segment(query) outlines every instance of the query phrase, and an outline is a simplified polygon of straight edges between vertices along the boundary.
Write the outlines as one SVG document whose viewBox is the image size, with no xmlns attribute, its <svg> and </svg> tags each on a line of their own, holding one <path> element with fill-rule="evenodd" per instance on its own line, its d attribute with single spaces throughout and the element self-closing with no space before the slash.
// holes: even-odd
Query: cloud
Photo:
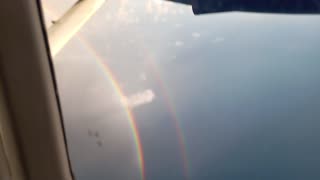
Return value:
<svg viewBox="0 0 320 180">
<path fill-rule="evenodd" d="M 193 32 L 192 35 L 192 37 L 196 39 L 200 37 L 201 35 L 201 34 L 197 32 Z"/>
<path fill-rule="evenodd" d="M 178 13 L 181 14 L 185 14 L 185 8 L 181 8 L 181 6 L 178 10 Z"/>
<path fill-rule="evenodd" d="M 163 3 L 163 0 L 153 0 L 154 3 L 160 5 Z"/>
<path fill-rule="evenodd" d="M 139 79 L 143 81 L 144 81 L 148 80 L 147 79 L 146 73 L 142 72 L 141 74 L 140 72 Z"/>
<path fill-rule="evenodd" d="M 178 23 L 174 25 L 176 27 L 174 28 L 179 28 L 183 26 L 184 25 Z"/>
<path fill-rule="evenodd" d="M 161 18 L 161 22 L 167 22 L 167 19 L 165 18 Z"/>
<path fill-rule="evenodd" d="M 132 108 L 136 107 L 150 103 L 154 100 L 155 96 L 154 92 L 150 89 L 147 89 L 141 92 L 138 92 L 129 96 L 121 98 L 121 103 L 122 101 L 123 105 L 128 106 Z"/>
<path fill-rule="evenodd" d="M 180 6 L 182 5 L 175 3 L 173 3 L 169 1 L 159 0 L 147 0 L 147 2 L 145 4 L 145 9 L 148 14 L 159 15 L 167 15 L 169 14 L 174 15 L 178 13 L 183 14 L 185 9 L 187 8 L 187 6 L 182 8 Z M 179 11 L 176 10 L 179 8 Z"/>
<path fill-rule="evenodd" d="M 225 39 L 222 37 L 217 37 L 211 41 L 213 42 L 211 43 L 219 43 L 224 41 Z"/>
<path fill-rule="evenodd" d="M 182 41 L 176 41 L 175 44 L 175 46 L 179 47 L 184 45 L 184 42 Z"/>
<path fill-rule="evenodd" d="M 174 55 L 170 57 L 170 60 L 174 60 L 178 58 L 176 57 L 178 56 Z"/>
<path fill-rule="evenodd" d="M 139 17 L 137 15 L 135 8 L 130 7 L 131 4 L 130 4 L 128 0 L 121 0 L 119 3 L 119 7 L 117 11 L 117 16 L 116 16 L 120 22 L 127 24 L 138 24 L 140 21 Z"/>
</svg>

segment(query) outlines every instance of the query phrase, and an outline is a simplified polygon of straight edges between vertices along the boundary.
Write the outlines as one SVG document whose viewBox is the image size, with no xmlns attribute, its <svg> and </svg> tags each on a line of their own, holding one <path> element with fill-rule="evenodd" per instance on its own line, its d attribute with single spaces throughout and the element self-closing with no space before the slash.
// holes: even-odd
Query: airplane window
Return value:
<svg viewBox="0 0 320 180">
<path fill-rule="evenodd" d="M 260 180 L 320 179 L 320 70 L 320 33 L 320 16 L 315 14 L 285 14 L 238 12 L 211 13 L 199 15 L 194 15 L 192 7 L 181 0 L 176 2 L 160 0 L 109 0 L 105 2 L 90 0 L 82 0 L 73 8 L 75 1 L 41 0 L 46 19 L 51 48 L 58 44 L 59 48 L 52 54 L 59 92 L 67 138 L 68 148 L 74 175 L 77 180 L 99 180 L 103 179 L 120 180 L 203 180 L 208 179 L 231 180 L 237 179 Z M 50 33 L 57 32 L 61 27 L 66 29 L 52 37 Z M 81 6 L 86 1 L 97 4 Z M 85 17 L 86 10 L 91 12 Z"/>
</svg>

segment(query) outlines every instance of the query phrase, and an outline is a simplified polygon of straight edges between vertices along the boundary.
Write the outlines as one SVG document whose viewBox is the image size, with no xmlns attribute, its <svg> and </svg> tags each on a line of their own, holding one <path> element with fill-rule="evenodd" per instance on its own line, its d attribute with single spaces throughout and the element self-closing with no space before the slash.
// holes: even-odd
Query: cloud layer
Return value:
<svg viewBox="0 0 320 180">
<path fill-rule="evenodd" d="M 146 90 L 139 92 L 136 93 L 126 97 L 124 97 L 121 99 L 122 103 L 126 106 L 128 106 L 132 108 L 146 104 L 150 103 L 154 100 L 155 96 L 154 92 L 150 89 L 146 89 Z"/>
</svg>

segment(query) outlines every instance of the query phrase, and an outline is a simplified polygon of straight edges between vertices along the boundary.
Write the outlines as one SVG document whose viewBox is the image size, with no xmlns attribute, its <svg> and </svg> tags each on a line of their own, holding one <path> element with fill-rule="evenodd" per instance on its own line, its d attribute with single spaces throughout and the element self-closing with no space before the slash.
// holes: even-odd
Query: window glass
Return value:
<svg viewBox="0 0 320 180">
<path fill-rule="evenodd" d="M 95 12 L 53 58 L 67 138 L 68 148 L 74 175 L 77 180 L 99 180 L 103 179 L 126 180 L 202 180 L 209 179 L 232 180 L 236 179 L 253 180 L 319 179 L 320 157 L 320 51 L 320 15 L 293 15 L 232 12 L 201 15 L 194 16 L 191 6 L 160 0 L 108 0 Z M 73 6 L 74 1 L 43 0 L 42 4 L 48 30 L 56 23 L 64 23 L 57 20 Z"/>
</svg>

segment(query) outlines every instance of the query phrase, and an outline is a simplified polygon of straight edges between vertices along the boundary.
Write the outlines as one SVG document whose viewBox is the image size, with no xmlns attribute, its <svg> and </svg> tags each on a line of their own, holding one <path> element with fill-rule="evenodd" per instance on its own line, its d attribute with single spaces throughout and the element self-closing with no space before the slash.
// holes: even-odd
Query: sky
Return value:
<svg viewBox="0 0 320 180">
<path fill-rule="evenodd" d="M 109 0 L 85 25 L 54 59 L 54 63 L 73 173 L 77 180 L 123 179 L 142 180 L 204 180 L 213 179 L 226 180 L 271 179 L 282 180 L 305 179 L 319 179 L 320 157 L 320 70 L 320 54 L 318 50 L 320 43 L 320 15 L 280 15 L 233 12 L 194 16 L 191 7 L 158 0 L 148 0 L 134 1 L 125 0 L 113 1 Z M 57 19 L 74 1 L 43 0 L 43 4 L 48 28 L 51 20 Z M 136 146 L 140 144 L 142 151 L 140 155 Z"/>
</svg>

